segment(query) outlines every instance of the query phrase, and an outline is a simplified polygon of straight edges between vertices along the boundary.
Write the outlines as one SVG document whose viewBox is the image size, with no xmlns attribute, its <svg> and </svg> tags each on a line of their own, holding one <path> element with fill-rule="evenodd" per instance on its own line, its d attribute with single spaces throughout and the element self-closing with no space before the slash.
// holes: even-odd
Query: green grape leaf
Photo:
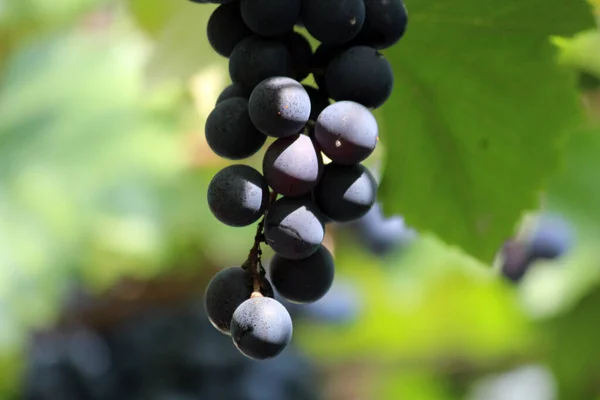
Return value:
<svg viewBox="0 0 600 400">
<path fill-rule="evenodd" d="M 539 193 L 558 168 L 567 128 L 574 125 L 580 115 L 580 108 L 572 76 L 558 66 L 550 37 L 556 35 L 570 35 L 593 25 L 590 7 L 583 1 L 566 2 L 559 0 L 504 1 L 474 0 L 461 2 L 419 1 L 406 0 L 410 21 L 406 36 L 387 55 L 393 67 L 396 81 L 393 94 L 382 110 L 382 141 L 387 147 L 386 165 L 381 190 L 381 198 L 387 213 L 401 213 L 409 224 L 420 230 L 433 232 L 449 243 L 460 246 L 472 256 L 489 263 L 504 240 L 511 235 L 523 211 L 537 206 Z"/>
</svg>

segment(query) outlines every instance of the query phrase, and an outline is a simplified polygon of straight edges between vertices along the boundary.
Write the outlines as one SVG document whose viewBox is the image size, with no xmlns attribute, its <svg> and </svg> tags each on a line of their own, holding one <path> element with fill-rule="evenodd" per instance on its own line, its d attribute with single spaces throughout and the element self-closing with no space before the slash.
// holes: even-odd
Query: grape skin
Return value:
<svg viewBox="0 0 600 400">
<path fill-rule="evenodd" d="M 342 52 L 348 48 L 346 46 L 326 44 L 322 43 L 317 48 L 313 54 L 310 63 L 314 79 L 316 84 L 320 90 L 326 93 L 328 97 L 325 79 L 326 69 L 330 62 Z"/>
<path fill-rule="evenodd" d="M 329 291 L 334 279 L 334 263 L 333 258 L 330 253 L 322 244 L 317 251 L 308 257 L 300 260 L 292 260 L 284 258 L 276 254 L 271 261 L 270 266 L 270 273 L 271 281 L 276 290 L 281 296 L 289 301 L 297 303 L 312 303 L 322 298 Z"/>
<path fill-rule="evenodd" d="M 323 43 L 334 44 L 341 44 L 352 40 L 359 32 L 364 22 L 365 16 L 365 6 L 363 0 L 303 0 L 301 19 L 308 32 L 316 39 Z"/>
<path fill-rule="evenodd" d="M 280 354 L 291 341 L 293 329 L 291 317 L 283 305 L 270 297 L 255 297 L 244 301 L 235 311 L 232 318 L 230 331 L 234 343 L 241 353 L 252 359 L 261 360 L 272 358 Z"/>
<path fill-rule="evenodd" d="M 311 110 L 309 120 L 316 121 L 321 112 L 327 107 L 331 104 L 329 99 L 325 91 L 307 85 L 303 85 L 310 99 L 311 105 Z"/>
<path fill-rule="evenodd" d="M 353 41 L 354 44 L 366 45 L 378 49 L 383 49 L 388 48 L 395 44 L 404 36 L 408 22 L 408 16 L 406 8 L 402 0 L 365 0 L 366 16 L 364 24 L 358 35 Z"/>
<path fill-rule="evenodd" d="M 260 82 L 252 92 L 248 104 L 250 120 L 259 131 L 270 136 L 280 138 L 296 134 L 301 131 L 309 119 L 311 107 L 310 98 L 302 85 L 290 77 L 271 77 Z"/>
<path fill-rule="evenodd" d="M 246 158 L 256 153 L 264 144 L 266 140 L 266 136 L 259 132 L 253 124 L 250 118 L 248 110 L 249 101 L 239 97 L 235 97 L 223 101 L 216 106 L 211 112 L 208 117 L 205 124 L 205 134 L 207 142 L 212 151 L 221 157 L 233 160 L 238 160 Z"/>
<path fill-rule="evenodd" d="M 357 103 L 348 101 L 340 101 L 325 108 L 318 117 L 315 127 L 315 138 L 321 149 L 331 160 L 339 164 L 350 165 L 359 163 L 371 155 L 375 148 L 378 140 L 378 128 L 376 119 L 367 108 Z"/>
<path fill-rule="evenodd" d="M 249 99 L 249 93 L 244 90 L 240 85 L 233 83 L 224 88 L 218 97 L 215 106 L 222 102 L 231 98 L 238 97 Z"/>
<path fill-rule="evenodd" d="M 376 108 L 385 103 L 392 91 L 394 80 L 393 71 L 389 63 L 381 53 L 371 47 L 363 46 L 355 46 L 346 50 L 333 59 L 327 67 L 325 74 L 325 82 L 328 94 L 337 101 L 348 100 L 359 103 L 369 108 Z"/>
<path fill-rule="evenodd" d="M 221 5 L 214 10 L 209 19 L 206 32 L 208 40 L 212 48 L 219 54 L 225 57 L 229 57 L 235 46 L 242 40 L 252 35 L 252 32 L 245 24 L 240 13 L 239 3 L 237 2 L 228 2 Z"/>
<path fill-rule="evenodd" d="M 211 280 L 207 286 L 204 297 L 205 310 L 210 321 L 216 329 L 225 334 L 230 334 L 230 325 L 233 314 L 237 307 L 250 297 L 253 291 L 253 283 L 252 274 L 247 270 L 240 267 L 229 267 L 218 272 Z M 272 287 L 268 280 L 264 278 L 261 281 L 261 291 L 263 296 L 274 297 Z"/>
<path fill-rule="evenodd" d="M 283 43 L 287 48 L 291 55 L 294 68 L 294 79 L 301 83 L 309 74 L 310 65 L 313 55 L 311 46 L 307 39 L 301 34 L 295 31 L 283 37 Z"/>
<path fill-rule="evenodd" d="M 291 259 L 300 259 L 305 258 L 317 251 L 324 238 L 325 228 L 320 219 L 320 212 L 309 197 L 283 197 L 270 206 L 267 213 L 264 232 L 267 243 L 276 253 L 283 257 Z"/>
<path fill-rule="evenodd" d="M 211 181 L 208 188 L 208 204 L 211 211 L 218 220 L 227 225 L 236 227 L 247 226 L 257 221 L 264 213 L 268 206 L 269 200 L 269 188 L 262 175 L 250 166 L 238 164 L 229 166 L 218 172 Z"/>
<path fill-rule="evenodd" d="M 279 139 L 272 143 L 265 153 L 263 161 L 263 173 L 266 180 L 270 187 L 279 194 L 290 197 L 308 194 L 315 187 L 318 182 L 322 171 L 323 165 L 321 154 L 315 147 L 312 140 L 308 136 L 299 134 L 292 136 Z"/>
<path fill-rule="evenodd" d="M 242 19 L 250 29 L 257 34 L 263 36 L 279 36 L 293 30 L 294 26 L 300 15 L 301 4 L 301 0 L 241 0 L 240 6 Z"/>
<path fill-rule="evenodd" d="M 352 227 L 356 232 L 360 242 L 368 251 L 377 256 L 385 256 L 393 251 L 410 243 L 416 236 L 416 232 L 406 226 L 402 217 L 397 215 L 386 218 L 379 203 L 375 203 L 367 213 L 359 219 L 351 223 Z"/>
<path fill-rule="evenodd" d="M 313 192 L 315 201 L 322 213 L 332 220 L 338 222 L 349 222 L 358 219 L 367 213 L 376 200 L 377 189 L 377 185 L 376 181 L 368 169 L 360 164 L 345 166 L 345 165 L 331 164 L 325 166 L 321 180 Z"/>
<path fill-rule="evenodd" d="M 286 47 L 281 41 L 253 36 L 243 40 L 236 45 L 231 54 L 229 61 L 229 73 L 232 81 L 240 85 L 241 87 L 250 92 L 262 81 L 268 78 L 277 76 L 292 77 L 294 72 L 291 54 Z"/>
</svg>

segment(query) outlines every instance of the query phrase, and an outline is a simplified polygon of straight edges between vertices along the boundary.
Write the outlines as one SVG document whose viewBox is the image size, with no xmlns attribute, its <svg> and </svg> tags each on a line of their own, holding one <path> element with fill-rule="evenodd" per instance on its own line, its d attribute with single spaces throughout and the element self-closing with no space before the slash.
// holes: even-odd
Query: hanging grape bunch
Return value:
<svg viewBox="0 0 600 400">
<path fill-rule="evenodd" d="M 231 160 L 241 160 L 258 152 L 270 136 L 276 139 L 265 151 L 261 173 L 252 167 L 242 164 L 229 165 L 215 175 L 208 188 L 208 204 L 215 217 L 224 224 L 235 227 L 247 226 L 260 220 L 249 256 L 242 266 L 224 269 L 211 280 L 205 292 L 205 305 L 209 319 L 218 330 L 231 336 L 236 347 L 246 356 L 256 359 L 267 359 L 277 356 L 292 339 L 292 322 L 287 310 L 273 298 L 273 286 L 284 299 L 298 303 L 311 303 L 319 299 L 329 290 L 334 278 L 333 257 L 322 244 L 326 222 L 349 222 L 364 216 L 376 201 L 377 183 L 367 168 L 360 164 L 374 151 L 378 140 L 378 125 L 370 110 L 383 104 L 392 92 L 393 74 L 390 64 L 378 50 L 392 46 L 403 36 L 407 23 L 407 13 L 402 0 L 192 0 L 198 3 L 220 3 L 209 19 L 207 30 L 208 40 L 216 52 L 229 59 L 229 71 L 232 83 L 223 90 L 206 122 L 205 132 L 208 145 L 218 156 Z M 270 283 L 261 262 L 261 247 L 263 241 L 276 252 L 270 267 Z M 305 36 L 293 30 L 295 26 L 303 26 L 320 44 L 314 52 Z M 301 84 L 311 73 L 317 87 Z M 323 153 L 332 162 L 324 166 Z"/>
</svg>

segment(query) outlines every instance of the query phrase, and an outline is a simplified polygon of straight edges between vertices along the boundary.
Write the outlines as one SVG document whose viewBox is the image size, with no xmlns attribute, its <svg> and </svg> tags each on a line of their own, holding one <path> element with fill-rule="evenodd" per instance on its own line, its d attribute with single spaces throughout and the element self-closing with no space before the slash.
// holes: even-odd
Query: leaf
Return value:
<svg viewBox="0 0 600 400">
<path fill-rule="evenodd" d="M 600 238 L 600 227 L 597 223 L 600 219 L 600 181 L 598 174 L 600 167 L 600 127 L 586 127 L 573 132 L 566 148 L 566 161 L 563 170 L 550 184 L 546 198 L 547 208 L 556 211 L 573 221 L 582 235 Z"/>
<path fill-rule="evenodd" d="M 408 253 L 393 262 L 394 268 L 381 268 L 376 259 L 342 243 L 335 255 L 339 272 L 356 281 L 360 292 L 356 295 L 363 304 L 360 317 L 351 325 L 298 327 L 293 334 L 313 354 L 326 362 L 355 359 L 394 363 L 403 362 L 438 364 L 442 360 L 456 359 L 477 364 L 501 359 L 508 354 L 523 354 L 534 343 L 535 333 L 523 313 L 511 288 L 491 270 L 482 268 L 480 263 L 456 249 L 445 245 L 434 238 L 422 236 L 412 246 Z"/>
<path fill-rule="evenodd" d="M 584 71 L 597 77 L 600 77 L 600 31 L 596 30 L 592 30 L 580 33 L 571 38 L 555 38 L 554 42 L 561 50 L 560 60 L 562 64 Z"/>
<path fill-rule="evenodd" d="M 144 31 L 154 37 L 165 26 L 176 10 L 181 2 L 177 2 L 169 0 L 155 0 L 151 2 L 144 0 L 129 0 L 128 5 L 131 13 L 138 24 Z"/>
<path fill-rule="evenodd" d="M 407 223 L 419 230 L 433 232 L 449 243 L 457 245 L 484 262 L 490 262 L 503 241 L 512 234 L 516 223 L 524 210 L 536 207 L 539 193 L 558 167 L 566 128 L 576 122 L 580 112 L 573 79 L 555 64 L 555 53 L 549 41 L 549 35 L 570 35 L 592 25 L 590 9 L 583 1 L 566 2 L 559 0 L 504 1 L 474 0 L 459 2 L 425 0 L 417 1 L 406 0 L 411 19 L 406 37 L 387 54 L 394 69 L 396 82 L 392 97 L 382 110 L 382 141 L 387 147 L 387 161 L 381 191 L 386 212 L 404 214 Z"/>
</svg>

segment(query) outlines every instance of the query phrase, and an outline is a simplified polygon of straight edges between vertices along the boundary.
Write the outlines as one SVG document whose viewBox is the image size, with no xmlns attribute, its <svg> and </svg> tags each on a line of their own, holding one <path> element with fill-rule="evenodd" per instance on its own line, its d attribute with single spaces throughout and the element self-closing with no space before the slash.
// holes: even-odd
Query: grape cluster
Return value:
<svg viewBox="0 0 600 400">
<path fill-rule="evenodd" d="M 378 139 L 378 124 L 371 110 L 382 105 L 391 94 L 394 79 L 391 66 L 379 50 L 392 46 L 403 36 L 407 25 L 407 12 L 402 0 L 226 0 L 204 1 L 192 0 L 197 3 L 220 3 L 209 18 L 207 32 L 209 42 L 217 53 L 229 59 L 229 72 L 232 82 L 221 94 L 205 125 L 206 142 L 217 155 L 230 160 L 241 160 L 256 154 L 270 137 L 274 139 L 263 154 L 262 173 L 245 164 L 230 165 L 215 175 L 208 188 L 208 206 L 218 220 L 232 227 L 247 226 L 260 220 L 252 249 L 242 267 L 230 267 L 217 274 L 206 289 L 205 304 L 209 319 L 218 330 L 231 336 L 236 347 L 253 360 L 276 357 L 292 339 L 292 321 L 286 308 L 273 298 L 274 290 L 288 301 L 305 304 L 319 300 L 331 287 L 334 277 L 334 263 L 330 252 L 322 244 L 327 222 L 351 222 L 367 214 L 376 201 L 377 183 L 370 171 L 360 163 L 374 152 Z M 268 244 L 275 253 L 268 280 L 261 262 L 261 242 Z M 301 26 L 320 43 L 314 52 L 306 36 L 294 29 Z M 316 87 L 302 82 L 312 74 Z"/>
<path fill-rule="evenodd" d="M 204 400 L 208 399 L 237 400 L 317 400 L 321 399 L 317 369 L 293 347 L 279 358 L 264 362 L 257 362 L 244 357 L 232 347 L 227 339 L 214 330 L 202 311 L 202 302 L 193 301 L 182 306 L 145 309 L 139 315 L 100 331 L 88 326 L 79 326 L 67 329 L 47 331 L 37 335 L 27 354 L 23 386 L 18 398 L 26 400 Z"/>
</svg>

